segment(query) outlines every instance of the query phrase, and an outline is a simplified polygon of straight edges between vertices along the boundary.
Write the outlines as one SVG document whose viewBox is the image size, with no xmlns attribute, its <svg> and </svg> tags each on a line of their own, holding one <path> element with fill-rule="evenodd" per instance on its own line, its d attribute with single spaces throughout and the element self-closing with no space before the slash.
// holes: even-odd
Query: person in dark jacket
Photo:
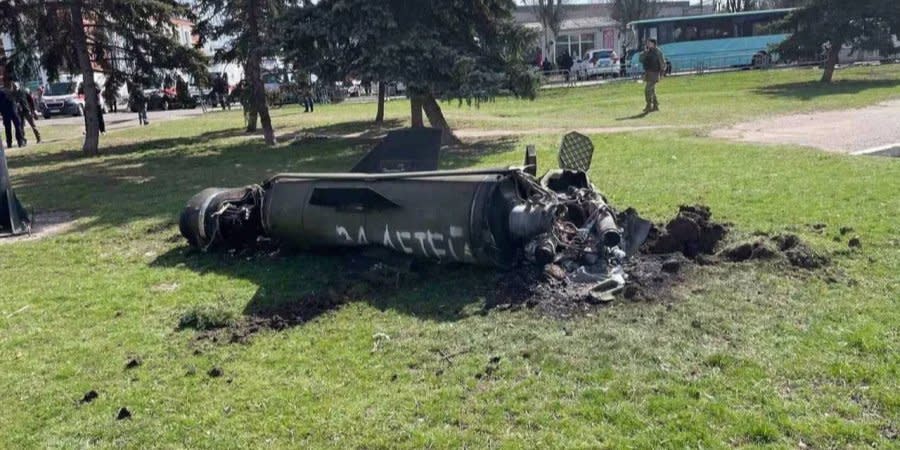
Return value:
<svg viewBox="0 0 900 450">
<path fill-rule="evenodd" d="M 645 84 L 645 96 L 646 106 L 643 113 L 659 111 L 659 105 L 655 89 L 665 70 L 666 62 L 664 55 L 658 48 L 656 39 L 648 39 L 646 43 L 646 49 L 640 54 L 640 61 L 644 69 L 643 79 Z"/>
<path fill-rule="evenodd" d="M 118 98 L 118 91 L 121 85 L 117 78 L 115 73 L 111 73 L 104 83 L 102 95 L 109 112 L 113 113 L 117 112 Z"/>
<path fill-rule="evenodd" d="M 216 104 L 220 105 L 223 111 L 231 109 L 231 101 L 229 97 L 229 86 L 228 75 L 227 74 L 217 75 L 214 79 L 212 85 L 212 91 L 216 98 Z"/>
<path fill-rule="evenodd" d="M 100 134 L 105 134 L 106 131 L 105 124 L 103 106 L 100 99 L 100 89 L 98 85 L 95 90 L 95 96 L 97 107 L 97 114 L 98 126 Z M 85 128 L 87 125 L 87 119 L 85 116 Z"/>
<path fill-rule="evenodd" d="M 570 71 L 574 65 L 574 61 L 572 57 L 567 50 L 561 55 L 560 55 L 557 62 L 560 70 L 564 70 L 565 80 L 569 82 L 570 76 Z"/>
<path fill-rule="evenodd" d="M 36 114 L 34 100 L 28 90 L 16 81 L 13 85 L 12 94 L 17 107 L 17 111 L 21 121 L 24 135 L 24 124 L 28 123 L 32 130 L 37 143 L 41 143 L 41 136 L 35 122 Z"/>
<path fill-rule="evenodd" d="M 137 112 L 140 126 L 149 125 L 149 122 L 147 116 L 147 106 L 148 100 L 143 91 L 142 87 L 136 83 L 131 82 L 128 86 L 130 101 L 132 108 Z"/>
<path fill-rule="evenodd" d="M 2 83 L 2 88 L 0 88 L 0 115 L 2 117 L 6 138 L 6 147 L 12 148 L 12 139 L 14 133 L 18 147 L 24 147 L 27 143 L 24 134 L 20 117 L 19 118 L 17 105 L 11 89 L 11 81 L 5 75 L 3 64 L 0 64 L 0 83 Z"/>
<path fill-rule="evenodd" d="M 303 105 L 305 109 L 304 112 L 309 113 L 314 112 L 314 108 L 313 93 L 312 86 L 308 83 L 303 83 L 301 90 L 301 100 Z"/>
</svg>

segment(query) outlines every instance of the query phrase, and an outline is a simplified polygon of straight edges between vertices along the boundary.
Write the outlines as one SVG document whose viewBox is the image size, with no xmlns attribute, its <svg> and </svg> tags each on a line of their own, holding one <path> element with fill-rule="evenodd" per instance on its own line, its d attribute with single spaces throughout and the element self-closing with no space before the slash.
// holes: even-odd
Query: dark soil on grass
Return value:
<svg viewBox="0 0 900 450">
<path fill-rule="evenodd" d="M 562 268 L 553 264 L 543 267 L 527 265 L 508 271 L 474 272 L 471 276 L 481 278 L 466 287 L 465 297 L 484 299 L 484 310 L 511 310 L 528 309 L 540 314 L 562 319 L 583 316 L 613 301 L 636 302 L 671 301 L 674 296 L 673 289 L 679 285 L 705 275 L 700 266 L 727 264 L 739 265 L 754 262 L 777 265 L 785 270 L 819 270 L 829 264 L 828 258 L 815 252 L 793 234 L 767 235 L 756 233 L 750 241 L 729 240 L 733 226 L 715 221 L 709 208 L 701 205 L 681 206 L 675 217 L 665 223 L 654 225 L 646 241 L 636 254 L 630 256 L 624 266 L 627 279 L 625 287 L 615 298 L 599 298 L 592 290 L 596 284 L 574 282 Z M 219 312 L 198 313 L 197 309 L 189 311 L 181 320 L 179 328 L 197 328 L 196 340 L 220 343 L 244 343 L 261 331 L 285 329 L 303 324 L 346 303 L 365 298 L 378 302 L 408 290 L 421 288 L 448 271 L 473 270 L 466 267 L 442 265 L 428 261 L 414 260 L 382 248 L 368 248 L 342 252 L 343 271 L 339 279 L 332 280 L 325 291 L 307 294 L 293 301 L 251 308 L 243 316 L 228 320 L 216 320 Z M 236 253 L 235 257 L 248 258 L 248 251 L 264 258 L 283 257 L 272 243 L 262 243 L 259 249 Z"/>
</svg>

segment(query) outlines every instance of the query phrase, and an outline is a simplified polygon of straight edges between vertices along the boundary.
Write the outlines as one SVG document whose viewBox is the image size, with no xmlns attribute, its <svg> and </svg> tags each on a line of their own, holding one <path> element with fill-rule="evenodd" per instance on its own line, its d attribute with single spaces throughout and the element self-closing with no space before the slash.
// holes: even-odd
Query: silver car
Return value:
<svg viewBox="0 0 900 450">
<path fill-rule="evenodd" d="M 585 52 L 581 60 L 574 64 L 572 70 L 577 80 L 588 79 L 598 76 L 603 77 L 611 76 L 615 77 L 619 75 L 619 58 L 616 52 L 611 49 L 596 49 Z"/>
</svg>

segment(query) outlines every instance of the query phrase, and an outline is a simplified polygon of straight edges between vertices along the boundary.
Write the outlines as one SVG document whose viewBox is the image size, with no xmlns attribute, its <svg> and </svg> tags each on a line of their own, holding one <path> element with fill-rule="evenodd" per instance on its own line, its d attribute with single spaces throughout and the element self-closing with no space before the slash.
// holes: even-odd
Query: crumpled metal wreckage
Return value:
<svg viewBox="0 0 900 450">
<path fill-rule="evenodd" d="M 419 128 L 391 132 L 348 173 L 286 173 L 273 176 L 261 184 L 231 189 L 207 188 L 190 199 L 180 218 L 180 231 L 192 246 L 205 250 L 240 247 L 267 237 L 300 248 L 382 246 L 403 254 L 438 260 L 509 268 L 526 264 L 555 264 L 564 269 L 570 282 L 595 284 L 590 292 L 605 300 L 623 289 L 627 277 L 622 266 L 644 241 L 652 225 L 631 210 L 621 213 L 614 210 L 587 177 L 594 148 L 589 138 L 574 132 L 564 137 L 559 153 L 560 168 L 538 177 L 535 147 L 527 146 L 524 166 L 492 169 L 437 170 L 441 131 Z"/>
<path fill-rule="evenodd" d="M 29 215 L 18 199 L 13 189 L 9 174 L 8 169 L 4 146 L 0 142 L 0 237 L 30 234 L 32 221 Z"/>
</svg>

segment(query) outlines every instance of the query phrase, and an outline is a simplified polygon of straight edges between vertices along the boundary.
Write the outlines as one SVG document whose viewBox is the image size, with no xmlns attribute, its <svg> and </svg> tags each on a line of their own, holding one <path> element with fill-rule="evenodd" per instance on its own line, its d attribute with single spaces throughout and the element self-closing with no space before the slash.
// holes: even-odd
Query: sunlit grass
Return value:
<svg viewBox="0 0 900 450">
<path fill-rule="evenodd" d="M 279 171 L 341 170 L 351 166 L 372 143 L 342 139 L 293 141 L 291 136 L 307 131 L 341 134 L 366 131 L 375 105 L 327 105 L 308 115 L 291 106 L 273 111 L 282 143 L 271 149 L 241 132 L 239 111 L 109 133 L 102 140 L 106 155 L 92 160 L 79 157 L 79 136 L 11 153 L 9 161 L 18 195 L 35 211 L 66 210 L 80 218 L 70 233 L 0 247 L 0 448 L 99 447 L 221 448 L 270 446 L 295 448 L 472 447 L 703 447 L 756 446 L 827 448 L 890 446 L 896 442 L 900 407 L 898 367 L 900 267 L 900 167 L 894 159 L 836 156 L 799 148 L 737 144 L 705 138 L 703 130 L 747 117 L 810 109 L 860 106 L 898 95 L 897 67 L 841 71 L 840 78 L 864 80 L 854 87 L 808 85 L 780 94 L 778 86 L 815 80 L 813 71 L 748 72 L 666 80 L 660 88 L 664 111 L 646 118 L 648 124 L 678 124 L 701 128 L 596 135 L 592 180 L 617 206 L 634 206 L 651 219 L 663 220 L 684 203 L 704 203 L 740 233 L 793 231 L 834 258 L 835 280 L 753 264 L 699 268 L 668 300 L 642 303 L 618 302 L 587 317 L 563 321 L 520 311 L 483 311 L 472 286 L 486 281 L 483 269 L 449 268 L 439 277 L 406 283 L 407 289 L 359 298 L 300 327 L 257 335 L 247 344 L 196 344 L 193 329 L 175 330 L 193 312 L 230 320 L 258 303 L 299 301 L 306 292 L 323 290 L 341 274 L 340 259 L 310 254 L 248 260 L 190 253 L 178 235 L 176 219 L 187 198 L 205 187 L 253 184 Z M 541 169 L 552 168 L 563 128 L 621 126 L 616 119 L 641 109 L 640 85 L 626 84 L 549 92 L 534 102 L 502 99 L 477 109 L 444 106 L 451 123 L 460 128 L 554 129 L 534 136 L 479 140 L 444 154 L 444 167 L 518 165 L 525 143 L 537 144 Z M 409 105 L 399 100 L 388 105 L 389 126 L 403 126 Z M 850 252 L 838 228 L 850 226 L 863 242 L 862 250 Z M 478 378 L 492 357 L 501 357 L 496 373 Z M 77 402 L 91 388 L 101 395 L 89 405 Z M 133 411 L 132 420 L 114 420 L 122 405 Z M 124 369 L 132 355 L 144 360 L 140 368 Z M 205 375 L 214 365 L 224 371 L 220 378 Z M 807 224 L 827 224 L 820 235 Z"/>
</svg>

